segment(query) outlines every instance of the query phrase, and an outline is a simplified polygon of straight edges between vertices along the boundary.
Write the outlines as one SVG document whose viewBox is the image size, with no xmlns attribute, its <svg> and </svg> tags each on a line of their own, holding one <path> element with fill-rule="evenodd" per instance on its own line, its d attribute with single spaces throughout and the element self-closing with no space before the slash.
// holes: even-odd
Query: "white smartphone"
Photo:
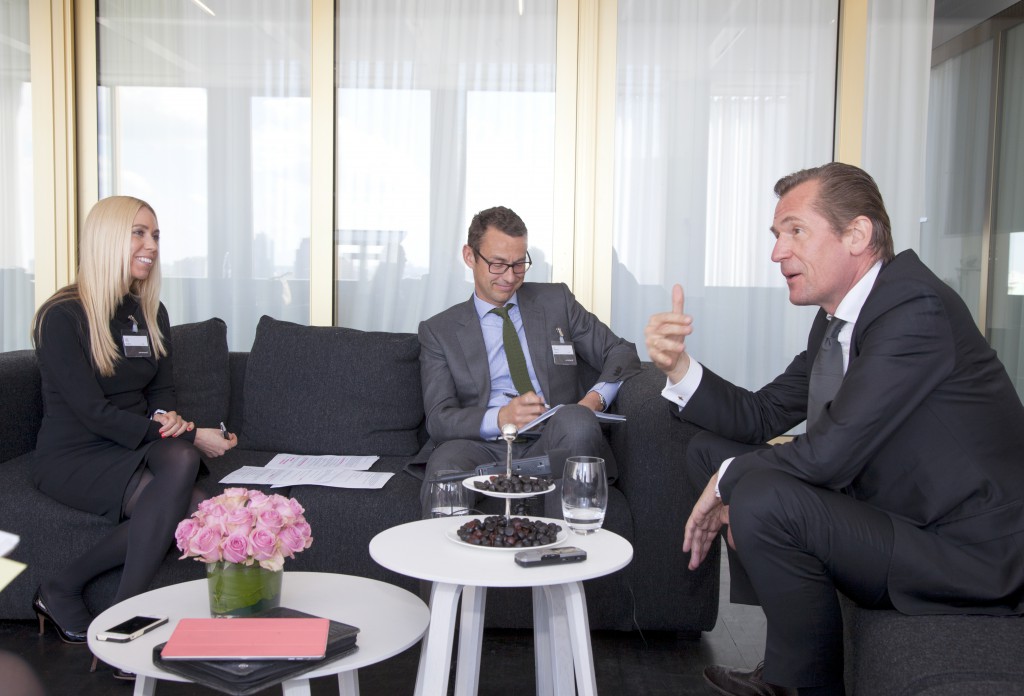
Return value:
<svg viewBox="0 0 1024 696">
<path fill-rule="evenodd" d="M 168 622 L 168 616 L 135 616 L 105 631 L 97 633 L 96 639 L 101 641 L 120 642 L 129 642 Z"/>
</svg>

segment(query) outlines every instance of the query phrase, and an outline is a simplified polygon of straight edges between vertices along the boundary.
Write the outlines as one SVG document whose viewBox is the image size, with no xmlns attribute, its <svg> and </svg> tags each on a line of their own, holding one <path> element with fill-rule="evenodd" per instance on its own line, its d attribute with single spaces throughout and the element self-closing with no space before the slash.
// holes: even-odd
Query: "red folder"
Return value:
<svg viewBox="0 0 1024 696">
<path fill-rule="evenodd" d="M 318 660 L 325 658 L 330 620 L 322 618 L 186 618 L 179 621 L 168 641 L 161 651 L 161 657 L 166 660 Z"/>
</svg>

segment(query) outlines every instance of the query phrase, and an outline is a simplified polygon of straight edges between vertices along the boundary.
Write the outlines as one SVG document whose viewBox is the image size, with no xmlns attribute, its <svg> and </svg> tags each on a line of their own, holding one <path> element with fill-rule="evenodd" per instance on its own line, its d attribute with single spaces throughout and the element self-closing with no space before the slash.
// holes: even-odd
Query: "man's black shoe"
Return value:
<svg viewBox="0 0 1024 696">
<path fill-rule="evenodd" d="M 746 671 L 714 665 L 706 667 L 704 671 L 704 676 L 709 685 L 718 693 L 728 696 L 796 696 L 797 689 L 776 686 L 765 682 L 762 677 L 764 666 L 762 661 L 753 671 Z"/>
</svg>

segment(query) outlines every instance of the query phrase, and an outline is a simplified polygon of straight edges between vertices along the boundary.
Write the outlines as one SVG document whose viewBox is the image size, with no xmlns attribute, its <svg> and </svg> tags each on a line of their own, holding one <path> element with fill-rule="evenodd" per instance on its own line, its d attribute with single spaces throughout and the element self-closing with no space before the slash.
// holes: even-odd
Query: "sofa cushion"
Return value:
<svg viewBox="0 0 1024 696">
<path fill-rule="evenodd" d="M 307 454 L 406 456 L 415 454 L 419 448 L 417 430 L 424 417 L 419 375 L 419 344 L 415 334 L 368 332 L 339 327 L 309 327 L 262 316 L 246 367 L 242 444 L 245 448 Z"/>
<path fill-rule="evenodd" d="M 230 398 L 229 354 L 226 337 L 226 323 L 218 317 L 199 322 L 179 325 L 171 327 L 173 370 L 177 400 L 177 412 L 185 418 L 195 422 L 198 427 L 216 427 L 228 417 Z"/>
</svg>

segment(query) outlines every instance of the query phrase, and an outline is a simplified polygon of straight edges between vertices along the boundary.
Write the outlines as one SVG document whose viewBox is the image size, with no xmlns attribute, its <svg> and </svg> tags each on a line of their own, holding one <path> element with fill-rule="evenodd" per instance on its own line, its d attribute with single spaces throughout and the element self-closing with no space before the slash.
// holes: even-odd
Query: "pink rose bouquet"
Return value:
<svg viewBox="0 0 1024 696">
<path fill-rule="evenodd" d="M 278 571 L 283 570 L 284 560 L 309 547 L 312 543 L 311 530 L 303 515 L 304 508 L 294 499 L 275 494 L 269 496 L 260 491 L 241 488 L 228 488 L 222 494 L 202 502 L 190 517 L 180 522 L 175 533 L 177 547 L 183 554 L 180 559 L 191 557 L 205 563 L 214 563 L 222 561 L 250 566 L 256 563 L 267 570 Z"/>
</svg>

